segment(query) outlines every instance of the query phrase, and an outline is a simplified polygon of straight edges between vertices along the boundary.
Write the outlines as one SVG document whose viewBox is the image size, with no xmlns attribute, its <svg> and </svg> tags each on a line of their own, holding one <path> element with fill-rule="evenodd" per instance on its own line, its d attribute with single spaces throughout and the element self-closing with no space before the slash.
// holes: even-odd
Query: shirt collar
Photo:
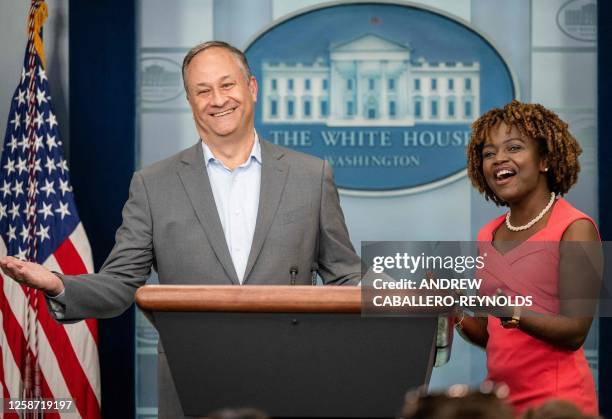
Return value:
<svg viewBox="0 0 612 419">
<path fill-rule="evenodd" d="M 248 166 L 251 161 L 254 160 L 260 164 L 262 163 L 261 154 L 261 148 L 259 139 L 258 135 L 256 131 L 254 131 L 254 142 L 248 159 L 242 164 L 238 167 L 243 167 Z M 224 166 L 222 162 L 216 158 L 211 150 L 205 141 L 201 140 L 202 144 L 205 165 L 209 166 L 211 162 L 219 164 Z"/>
</svg>

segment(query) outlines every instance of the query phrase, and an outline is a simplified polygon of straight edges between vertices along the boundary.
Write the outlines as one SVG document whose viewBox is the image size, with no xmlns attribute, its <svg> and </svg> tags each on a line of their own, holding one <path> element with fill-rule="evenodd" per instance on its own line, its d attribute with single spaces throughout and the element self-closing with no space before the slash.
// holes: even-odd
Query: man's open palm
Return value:
<svg viewBox="0 0 612 419">
<path fill-rule="evenodd" d="M 62 281 L 54 274 L 46 268 L 39 264 L 20 260 L 10 256 L 0 258 L 0 267 L 4 273 L 18 282 L 33 288 L 41 290 L 48 294 L 53 296 L 62 292 L 64 288 Z"/>
</svg>

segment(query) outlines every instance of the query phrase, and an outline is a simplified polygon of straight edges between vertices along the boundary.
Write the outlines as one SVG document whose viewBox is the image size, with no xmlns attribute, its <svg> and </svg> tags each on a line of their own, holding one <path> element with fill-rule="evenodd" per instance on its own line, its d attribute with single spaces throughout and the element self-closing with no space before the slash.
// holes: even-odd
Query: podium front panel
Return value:
<svg viewBox="0 0 612 419">
<path fill-rule="evenodd" d="M 202 416 L 216 409 L 227 407 L 257 407 L 276 417 L 359 417 L 363 418 L 394 417 L 400 412 L 406 390 L 428 383 L 433 363 L 437 322 L 437 317 L 363 317 L 359 314 L 295 313 L 155 312 L 154 317 L 185 414 Z"/>
</svg>

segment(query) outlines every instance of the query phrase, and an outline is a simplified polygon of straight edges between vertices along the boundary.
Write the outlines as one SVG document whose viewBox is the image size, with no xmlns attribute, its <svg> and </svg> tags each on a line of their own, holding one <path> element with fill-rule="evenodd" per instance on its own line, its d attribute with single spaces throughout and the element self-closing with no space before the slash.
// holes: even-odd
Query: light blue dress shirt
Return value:
<svg viewBox="0 0 612 419">
<path fill-rule="evenodd" d="M 206 143 L 202 141 L 205 166 L 207 171 L 220 220 L 222 225 L 226 241 L 239 281 L 243 283 L 247 263 L 252 243 L 256 222 L 258 210 L 261 179 L 261 149 L 259 139 L 255 132 L 255 140 L 249 157 L 243 164 L 232 170 L 226 167 L 221 161 L 216 158 Z"/>
</svg>

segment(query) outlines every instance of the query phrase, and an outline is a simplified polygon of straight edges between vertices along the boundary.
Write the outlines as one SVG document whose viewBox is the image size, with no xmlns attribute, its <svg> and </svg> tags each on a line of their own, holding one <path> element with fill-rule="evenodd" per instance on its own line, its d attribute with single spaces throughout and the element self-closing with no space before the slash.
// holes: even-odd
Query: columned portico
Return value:
<svg viewBox="0 0 612 419">
<path fill-rule="evenodd" d="M 318 57 L 314 63 L 276 62 L 263 62 L 263 122 L 268 123 L 323 123 L 329 126 L 411 126 L 417 123 L 471 123 L 479 114 L 480 63 L 476 62 L 431 62 L 422 57 L 413 59 L 411 46 L 386 39 L 374 34 L 367 34 L 350 41 L 338 44 L 330 44 L 328 57 Z"/>
</svg>

